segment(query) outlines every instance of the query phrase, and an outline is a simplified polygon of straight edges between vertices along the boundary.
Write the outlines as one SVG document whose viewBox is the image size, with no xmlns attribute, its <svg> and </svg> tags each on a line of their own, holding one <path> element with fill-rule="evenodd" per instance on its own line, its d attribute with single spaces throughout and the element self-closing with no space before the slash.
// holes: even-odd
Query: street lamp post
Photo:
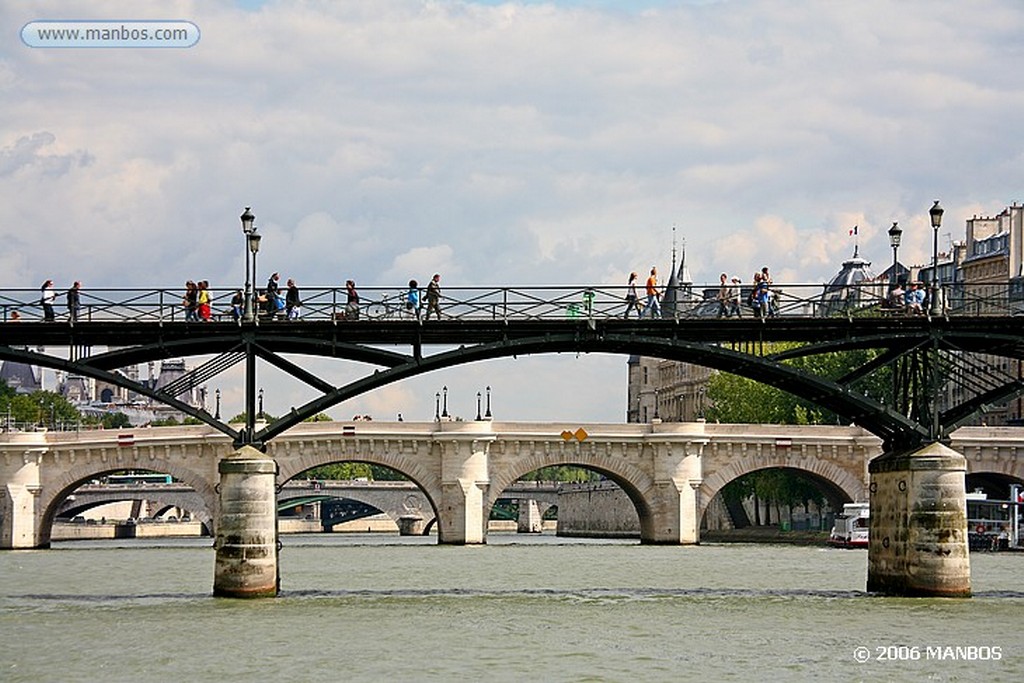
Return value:
<svg viewBox="0 0 1024 683">
<path fill-rule="evenodd" d="M 215 392 L 215 397 L 216 401 L 215 408 L 215 419 L 220 420 L 221 418 L 220 414 L 221 396 L 221 391 L 218 387 Z"/>
<path fill-rule="evenodd" d="M 935 200 L 933 206 L 929 211 L 931 225 L 933 229 L 933 251 L 931 287 L 930 298 L 931 302 L 930 311 L 932 315 L 941 315 L 941 304 L 940 300 L 941 294 L 940 285 L 938 279 L 937 263 L 938 253 L 938 234 L 944 211 L 940 205 L 939 200 Z"/>
<path fill-rule="evenodd" d="M 246 275 L 243 307 L 244 307 L 243 317 L 244 321 L 252 321 L 254 317 L 254 302 L 255 264 L 256 255 L 258 251 L 261 237 L 254 226 L 255 217 L 251 212 L 251 207 L 247 207 L 240 217 L 243 232 L 245 236 L 247 249 L 246 258 Z M 250 253 L 252 260 L 252 277 L 250 280 Z"/>
<path fill-rule="evenodd" d="M 258 307 L 256 291 L 257 273 L 257 254 L 259 250 L 261 235 L 254 231 L 248 237 L 248 242 L 249 250 L 252 255 L 252 262 L 253 282 L 251 296 L 248 297 L 247 302 L 250 314 L 249 321 L 258 320 Z"/>
<path fill-rule="evenodd" d="M 448 418 L 449 416 L 447 405 L 448 400 L 448 389 L 446 385 L 442 387 L 443 397 L 443 401 L 441 417 L 444 418 Z"/>
<path fill-rule="evenodd" d="M 898 226 L 898 222 L 894 221 L 891 228 L 888 231 L 890 245 L 893 251 L 893 277 L 892 286 L 898 285 L 898 251 L 901 241 L 902 230 Z"/>
<path fill-rule="evenodd" d="M 492 419 L 491 404 L 491 387 L 488 385 L 486 388 L 486 404 L 485 419 Z"/>
</svg>

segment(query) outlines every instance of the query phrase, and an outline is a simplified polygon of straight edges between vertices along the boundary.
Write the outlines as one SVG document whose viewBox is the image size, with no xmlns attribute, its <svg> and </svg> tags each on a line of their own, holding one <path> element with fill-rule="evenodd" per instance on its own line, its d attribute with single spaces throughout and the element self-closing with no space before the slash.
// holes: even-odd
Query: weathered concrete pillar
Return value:
<svg viewBox="0 0 1024 683">
<path fill-rule="evenodd" d="M 693 439 L 682 444 L 665 442 L 653 444 L 654 450 L 655 497 L 651 504 L 651 524 L 641 526 L 641 543 L 689 545 L 699 543 L 699 507 L 698 490 L 703 480 L 703 466 L 702 459 L 703 447 L 707 440 L 703 437 L 704 423 L 693 423 L 686 426 L 687 431 L 693 435 Z M 677 439 L 679 427 L 674 425 Z"/>
<path fill-rule="evenodd" d="M 220 484 L 220 503 L 216 525 L 214 594 L 218 596 L 247 598 L 276 596 L 279 587 L 276 494 L 277 462 L 254 448 L 246 446 L 219 462 Z"/>
<path fill-rule="evenodd" d="M 962 455 L 939 443 L 933 443 L 912 453 L 884 455 L 870 462 L 870 521 L 867 590 L 894 596 L 925 596 L 968 597 L 971 591 L 966 514 L 965 482 L 966 460 Z"/>
<path fill-rule="evenodd" d="M 413 515 L 405 515 L 400 517 L 397 524 L 399 529 L 400 536 L 415 536 L 422 535 L 425 527 L 425 522 L 422 517 Z"/>
<path fill-rule="evenodd" d="M 490 480 L 489 473 L 488 450 L 493 438 L 490 421 L 442 423 L 442 430 L 447 433 L 438 436 L 441 453 L 441 500 L 438 512 L 438 543 L 453 544 L 482 544 L 486 542 L 486 531 L 489 511 L 484 510 Z"/>
<path fill-rule="evenodd" d="M 530 499 L 524 500 L 520 499 L 518 509 L 517 533 L 541 533 L 543 530 L 543 520 L 536 500 Z"/>
</svg>

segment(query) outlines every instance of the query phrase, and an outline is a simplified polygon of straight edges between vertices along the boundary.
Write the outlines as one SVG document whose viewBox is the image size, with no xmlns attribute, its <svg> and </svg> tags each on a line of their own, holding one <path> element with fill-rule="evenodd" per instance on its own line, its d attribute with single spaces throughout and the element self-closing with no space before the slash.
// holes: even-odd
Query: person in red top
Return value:
<svg viewBox="0 0 1024 683">
<path fill-rule="evenodd" d="M 646 287 L 647 301 L 644 309 L 641 314 L 641 318 L 645 317 L 652 309 L 656 316 L 661 317 L 660 303 L 661 293 L 657 285 L 657 271 L 655 266 L 652 266 L 649 277 L 646 282 Z"/>
</svg>

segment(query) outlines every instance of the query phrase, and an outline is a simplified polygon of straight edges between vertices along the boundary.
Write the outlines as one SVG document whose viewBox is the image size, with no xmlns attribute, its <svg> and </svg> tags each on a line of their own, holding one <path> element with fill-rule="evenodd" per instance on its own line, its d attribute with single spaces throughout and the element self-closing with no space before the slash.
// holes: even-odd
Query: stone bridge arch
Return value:
<svg viewBox="0 0 1024 683">
<path fill-rule="evenodd" d="M 428 467 L 429 458 L 417 456 L 420 449 L 413 451 L 403 450 L 403 444 L 383 445 L 375 443 L 365 447 L 357 442 L 351 444 L 343 443 L 331 448 L 323 448 L 318 444 L 316 448 L 288 448 L 286 454 L 275 454 L 272 446 L 270 450 L 279 466 L 277 480 L 279 488 L 307 470 L 324 465 L 342 462 L 356 462 L 387 467 L 403 475 L 418 487 L 427 500 L 431 519 L 423 520 L 431 523 L 437 516 L 438 502 L 441 498 L 440 477 Z M 373 501 L 347 495 L 346 497 L 377 507 Z"/>
<path fill-rule="evenodd" d="M 623 462 L 621 457 L 605 454 L 585 453 L 583 445 L 562 443 L 553 448 L 533 448 L 530 454 L 508 459 L 492 458 L 491 476 L 484 512 L 488 517 L 495 503 L 502 497 L 503 492 L 519 479 L 530 472 L 546 467 L 566 465 L 584 467 L 598 472 L 619 486 L 630 500 L 639 517 L 642 540 L 650 540 L 654 534 L 654 482 L 648 474 L 636 466 Z"/>
<path fill-rule="evenodd" d="M 701 520 L 715 496 L 730 482 L 752 472 L 768 469 L 785 469 L 796 470 L 810 475 L 812 479 L 829 484 L 847 499 L 843 502 L 868 501 L 868 490 L 864 482 L 849 471 L 828 460 L 813 458 L 796 458 L 778 453 L 772 457 L 767 458 L 734 460 L 713 472 L 704 479 L 699 488 L 697 519 Z"/>
<path fill-rule="evenodd" d="M 91 480 L 109 474 L 127 469 L 124 463 L 95 462 L 81 465 L 75 465 L 61 472 L 57 478 L 46 483 L 41 492 L 36 508 L 36 547 L 48 547 L 51 539 L 52 525 L 63 502 L 74 490 Z M 192 511 L 211 533 L 215 533 L 214 522 L 219 503 L 215 486 L 210 483 L 209 476 L 206 472 L 199 472 L 171 461 L 161 460 L 150 460 L 145 467 L 134 467 L 130 469 L 143 469 L 164 474 L 168 474 L 185 485 L 190 486 L 205 504 L 205 509 Z"/>
<path fill-rule="evenodd" d="M 199 496 L 192 491 L 183 491 L 165 490 L 158 488 L 150 488 L 138 490 L 111 491 L 103 496 L 95 498 L 84 503 L 79 503 L 66 498 L 64 504 L 58 506 L 56 515 L 65 517 L 74 516 L 101 506 L 116 502 L 144 500 L 154 504 L 161 510 L 176 508 L 185 510 L 198 519 L 205 519 L 213 513 L 206 509 L 206 502 Z M 162 513 L 158 512 L 154 517 Z"/>
</svg>

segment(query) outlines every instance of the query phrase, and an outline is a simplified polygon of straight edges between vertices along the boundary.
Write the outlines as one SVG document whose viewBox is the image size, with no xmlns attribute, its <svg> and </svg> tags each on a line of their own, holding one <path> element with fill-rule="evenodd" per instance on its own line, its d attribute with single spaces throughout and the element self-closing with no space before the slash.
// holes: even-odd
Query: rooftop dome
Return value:
<svg viewBox="0 0 1024 683">
<path fill-rule="evenodd" d="M 859 308 L 877 302 L 879 296 L 872 285 L 876 282 L 876 277 L 870 269 L 871 263 L 858 255 L 858 248 L 855 246 L 852 258 L 843 262 L 840 270 L 825 287 L 819 302 L 819 313 L 826 316 Z"/>
</svg>

